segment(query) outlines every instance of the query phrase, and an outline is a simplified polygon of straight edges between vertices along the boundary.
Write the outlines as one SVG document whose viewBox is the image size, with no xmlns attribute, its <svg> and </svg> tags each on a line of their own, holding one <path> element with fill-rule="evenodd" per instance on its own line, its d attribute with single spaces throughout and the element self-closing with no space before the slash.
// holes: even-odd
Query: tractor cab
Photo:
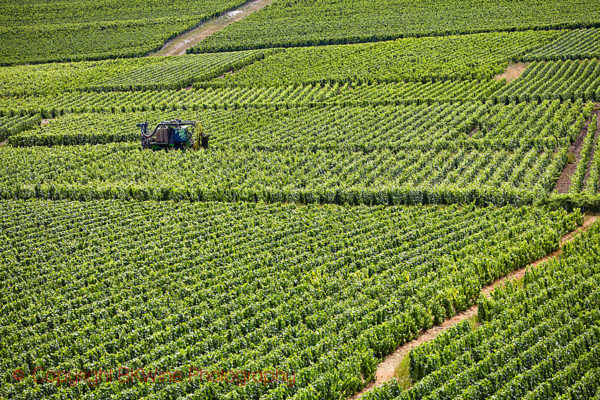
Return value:
<svg viewBox="0 0 600 400">
<path fill-rule="evenodd" d="M 164 121 L 158 124 L 150 134 L 148 131 L 148 122 L 136 124 L 141 130 L 141 142 L 142 148 L 147 149 L 151 148 L 155 150 L 175 148 L 176 149 L 184 149 L 192 147 L 197 148 L 199 147 L 208 148 L 208 135 L 203 134 L 200 128 L 196 144 L 192 141 L 197 121 L 184 121 L 177 119 L 169 121 Z"/>
</svg>

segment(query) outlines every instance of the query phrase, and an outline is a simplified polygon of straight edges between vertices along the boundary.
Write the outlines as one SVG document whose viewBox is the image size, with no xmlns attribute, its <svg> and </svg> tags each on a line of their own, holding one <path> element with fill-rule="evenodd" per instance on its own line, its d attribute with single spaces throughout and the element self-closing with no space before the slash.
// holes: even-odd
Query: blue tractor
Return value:
<svg viewBox="0 0 600 400">
<path fill-rule="evenodd" d="M 141 130 L 141 142 L 142 148 L 158 150 L 163 149 L 183 149 L 192 148 L 197 149 L 201 147 L 207 149 L 209 140 L 209 135 L 203 133 L 201 127 L 198 131 L 196 142 L 193 139 L 195 127 L 198 121 L 184 121 L 177 119 L 169 121 L 164 121 L 158 124 L 150 134 L 148 130 L 148 122 L 136 124 Z"/>
</svg>

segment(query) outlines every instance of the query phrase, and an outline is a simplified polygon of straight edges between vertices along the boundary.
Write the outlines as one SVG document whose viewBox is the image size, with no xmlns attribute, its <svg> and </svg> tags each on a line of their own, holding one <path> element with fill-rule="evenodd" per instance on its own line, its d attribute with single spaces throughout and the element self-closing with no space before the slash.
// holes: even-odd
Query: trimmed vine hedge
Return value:
<svg viewBox="0 0 600 400">
<path fill-rule="evenodd" d="M 498 90 L 493 96 L 498 102 L 537 101 L 551 99 L 567 100 L 572 99 L 583 99 L 587 101 L 600 101 L 600 61 L 596 59 L 541 62 L 532 63 L 519 78 Z"/>
<path fill-rule="evenodd" d="M 234 74 L 227 75 L 222 79 L 213 80 L 214 84 L 256 86 L 274 86 L 313 83 L 353 82 L 357 83 L 450 81 L 463 80 L 488 80 L 503 72 L 509 61 L 518 59 L 520 55 L 545 45 L 564 33 L 558 31 L 527 31 L 523 32 L 505 32 L 439 37 L 409 38 L 373 43 L 311 47 L 292 48 L 269 56 L 263 60 L 255 63 Z"/>
<path fill-rule="evenodd" d="M 355 106 L 328 105 L 277 109 L 273 107 L 187 111 L 153 111 L 133 113 L 97 113 L 67 114 L 57 118 L 42 128 L 25 132 L 9 139 L 9 145 L 22 147 L 39 145 L 44 146 L 112 143 L 126 141 L 139 142 L 139 128 L 135 127 L 136 122 L 149 121 L 151 125 L 166 119 L 181 118 L 199 121 L 205 132 L 214 133 L 211 143 L 212 148 L 223 150 L 307 151 L 324 150 L 339 150 L 369 152 L 388 150 L 455 150 L 459 152 L 472 150 L 513 150 L 519 158 L 533 148 L 540 150 L 566 149 L 578 136 L 591 112 L 592 104 L 575 101 L 560 102 L 556 100 L 539 103 L 524 103 L 508 105 L 477 102 L 417 104 L 386 106 L 377 105 Z M 346 91 L 354 95 L 360 88 Z M 334 102 L 336 94 L 327 99 Z"/>
<path fill-rule="evenodd" d="M 496 399 L 517 398 L 530 400 L 555 398 L 566 399 L 596 399 L 600 390 L 600 293 L 598 289 L 600 282 L 600 223 L 594 223 L 589 230 L 564 245 L 562 257 L 547 262 L 527 271 L 522 280 L 496 289 L 490 299 L 482 295 L 479 300 L 478 325 L 465 321 L 440 334 L 433 340 L 410 351 L 410 375 L 414 385 L 402 392 L 396 380 L 366 396 L 370 400 L 406 400 L 457 397 L 468 399 L 492 398 Z"/>
<path fill-rule="evenodd" d="M 227 72 L 235 70 L 255 61 L 275 51 L 253 50 L 249 51 L 199 55 L 189 55 L 173 57 L 151 57 L 128 59 L 41 64 L 0 67 L 0 79 L 3 83 L 0 89 L 0 95 L 16 98 L 31 95 L 45 95 L 49 97 L 61 96 L 65 92 L 94 91 L 128 91 L 180 89 L 202 80 L 208 80 Z"/>
<path fill-rule="evenodd" d="M 440 320 L 474 304 L 483 283 L 522 266 L 558 246 L 558 238 L 575 227 L 581 216 L 532 208 L 422 207 L 363 207 L 271 205 L 246 203 L 121 202 L 0 201 L 0 264 L 3 337 L 3 367 L 12 373 L 0 388 L 0 394 L 7 398 L 105 397 L 108 392 L 116 398 L 167 397 L 205 399 L 240 397 L 331 400 L 348 397 L 373 377 L 379 359 Z M 107 370 L 121 368 L 176 371 L 196 367 L 206 371 L 285 371 L 293 375 L 294 382 L 227 384 L 188 379 L 177 382 L 143 381 L 132 385 L 108 383 L 103 379 L 93 386 L 82 380 L 73 385 L 50 382 L 35 383 L 32 373 L 36 366 L 55 371 Z M 25 377 L 17 383 L 11 376 L 17 368 Z"/>
<path fill-rule="evenodd" d="M 319 0 L 280 0 L 211 36 L 194 47 L 191 51 L 208 52 L 277 47 L 291 47 L 380 41 L 413 36 L 435 36 L 481 32 L 591 27 L 600 26 L 597 16 L 597 3 L 593 0 L 582 0 L 574 4 L 560 0 L 547 0 L 542 2 L 534 0 L 513 1 L 509 0 L 490 1 L 486 0 L 398 0 L 384 1 L 362 0 L 341 1 Z"/>
<path fill-rule="evenodd" d="M 152 51 L 160 49 L 166 41 L 212 17 L 223 13 L 244 3 L 244 0 L 176 0 L 167 2 L 139 0 L 100 0 L 92 1 L 82 0 L 63 2 L 58 6 L 43 0 L 33 0 L 19 3 L 7 1 L 0 3 L 0 35 L 3 40 L 0 50 L 0 65 L 7 65 L 78 60 L 96 60 L 110 58 L 142 56 Z"/>
</svg>

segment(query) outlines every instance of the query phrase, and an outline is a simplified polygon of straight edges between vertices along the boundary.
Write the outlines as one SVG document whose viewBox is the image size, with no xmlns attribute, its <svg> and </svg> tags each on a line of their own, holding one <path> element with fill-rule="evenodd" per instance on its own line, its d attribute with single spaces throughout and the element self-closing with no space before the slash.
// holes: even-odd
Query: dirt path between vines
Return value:
<svg viewBox="0 0 600 400">
<path fill-rule="evenodd" d="M 258 11 L 273 2 L 275 0 L 252 0 L 239 7 L 220 16 L 202 23 L 197 27 L 169 41 L 157 52 L 150 54 L 150 56 L 174 56 L 186 54 L 186 50 L 213 34 L 222 30 L 227 26 L 242 19 L 251 14 Z"/>
<path fill-rule="evenodd" d="M 509 83 L 519 78 L 526 69 L 531 63 L 526 63 L 520 62 L 513 64 L 509 65 L 503 73 L 495 76 L 494 79 L 497 80 L 506 79 L 506 82 Z"/>
<path fill-rule="evenodd" d="M 477 315 L 478 309 L 477 304 L 468 309 L 443 322 L 442 324 L 422 333 L 418 338 L 404 344 L 399 347 L 391 354 L 386 357 L 378 366 L 375 375 L 375 381 L 370 383 L 358 393 L 351 397 L 350 400 L 358 399 L 374 388 L 394 378 L 396 369 L 400 364 L 404 358 L 408 356 L 410 350 L 424 343 L 432 340 L 439 334 L 445 330 L 465 320 L 471 319 Z M 598 219 L 600 214 L 584 215 L 584 222 L 582 226 L 562 237 L 559 242 L 559 248 L 551 253 L 519 270 L 516 270 L 488 285 L 482 288 L 481 293 L 489 297 L 495 289 L 505 284 L 510 280 L 518 280 L 523 278 L 526 271 L 539 265 L 562 254 L 562 248 L 565 243 L 572 241 L 577 234 L 587 231 L 590 225 Z"/>
</svg>

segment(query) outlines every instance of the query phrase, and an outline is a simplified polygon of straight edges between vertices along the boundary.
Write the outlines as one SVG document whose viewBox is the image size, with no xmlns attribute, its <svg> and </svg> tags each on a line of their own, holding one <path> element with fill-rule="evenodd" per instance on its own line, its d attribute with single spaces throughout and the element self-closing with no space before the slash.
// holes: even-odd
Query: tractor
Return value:
<svg viewBox="0 0 600 400">
<path fill-rule="evenodd" d="M 167 149 L 182 149 L 192 148 L 197 149 L 201 147 L 207 150 L 209 143 L 209 139 L 210 135 L 203 133 L 201 127 L 198 131 L 198 135 L 195 144 L 193 140 L 194 132 L 197 121 L 184 121 L 177 119 L 169 121 L 164 121 L 158 124 L 151 133 L 148 133 L 148 121 L 136 124 L 141 130 L 141 144 L 143 149 L 152 149 L 156 150 Z"/>
</svg>

